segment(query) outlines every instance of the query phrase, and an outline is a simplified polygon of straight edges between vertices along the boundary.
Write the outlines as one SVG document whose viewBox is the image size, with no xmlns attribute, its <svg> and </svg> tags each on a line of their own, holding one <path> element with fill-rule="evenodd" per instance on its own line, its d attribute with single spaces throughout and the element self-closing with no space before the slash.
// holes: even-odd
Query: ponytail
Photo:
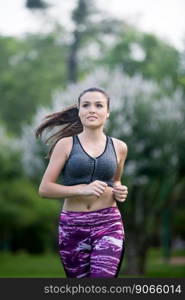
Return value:
<svg viewBox="0 0 185 300">
<path fill-rule="evenodd" d="M 63 111 L 54 113 L 46 116 L 45 118 L 46 120 L 36 129 L 35 134 L 36 138 L 41 138 L 44 130 L 48 129 L 50 130 L 58 126 L 62 126 L 62 129 L 60 129 L 56 132 L 46 139 L 45 144 L 50 143 L 51 145 L 48 155 L 44 158 L 50 158 L 50 157 L 55 146 L 58 141 L 62 138 L 74 135 L 74 134 L 78 134 L 83 131 L 83 127 L 80 119 L 78 115 L 78 109 L 76 103 L 75 105 L 69 106 L 64 110 Z"/>
</svg>

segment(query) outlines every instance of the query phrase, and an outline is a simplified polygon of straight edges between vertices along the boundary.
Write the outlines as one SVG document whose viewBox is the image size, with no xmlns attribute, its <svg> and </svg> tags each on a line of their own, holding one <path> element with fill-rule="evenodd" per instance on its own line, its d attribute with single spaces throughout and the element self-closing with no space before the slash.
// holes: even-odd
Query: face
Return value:
<svg viewBox="0 0 185 300">
<path fill-rule="evenodd" d="M 99 127 L 103 126 L 109 116 L 110 112 L 108 111 L 107 100 L 106 96 L 103 94 L 99 92 L 87 92 L 80 98 L 79 115 L 82 124 L 87 127 Z"/>
</svg>

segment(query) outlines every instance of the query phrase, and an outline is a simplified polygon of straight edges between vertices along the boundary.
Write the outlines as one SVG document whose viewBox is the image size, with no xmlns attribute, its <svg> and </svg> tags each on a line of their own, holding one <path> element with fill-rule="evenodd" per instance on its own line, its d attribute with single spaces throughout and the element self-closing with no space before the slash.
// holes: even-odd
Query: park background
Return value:
<svg viewBox="0 0 185 300">
<path fill-rule="evenodd" d="M 45 158 L 48 148 L 43 142 L 35 139 L 34 132 L 46 114 L 59 111 L 65 107 L 77 103 L 78 94 L 84 89 L 94 86 L 102 87 L 109 93 L 111 100 L 111 114 L 105 129 L 107 134 L 125 141 L 128 146 L 128 154 L 121 183 L 128 186 L 129 194 L 125 203 L 118 203 L 125 224 L 126 238 L 126 250 L 119 277 L 139 276 L 144 277 L 185 277 L 185 209 L 184 205 L 185 185 L 185 70 L 185 24 L 183 20 L 183 1 L 136 1 L 130 0 L 129 13 L 126 1 L 116 0 L 112 1 L 78 0 L 60 1 L 18 0 L 1 2 L 0 43 L 0 192 L 0 277 L 65 277 L 59 258 L 57 244 L 58 219 L 63 199 L 43 199 L 38 194 L 39 184 L 48 162 Z M 144 16 L 138 14 L 138 2 L 144 9 Z M 143 17 L 150 11 L 149 20 Z"/>
</svg>

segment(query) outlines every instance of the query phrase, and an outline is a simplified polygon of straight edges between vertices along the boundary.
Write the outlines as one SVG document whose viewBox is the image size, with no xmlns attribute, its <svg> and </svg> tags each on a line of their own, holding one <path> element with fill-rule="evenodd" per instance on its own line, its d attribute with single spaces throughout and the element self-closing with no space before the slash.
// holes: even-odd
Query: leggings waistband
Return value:
<svg viewBox="0 0 185 300">
<path fill-rule="evenodd" d="M 114 222 L 118 220 L 121 220 L 121 215 L 119 210 L 117 206 L 113 207 L 110 207 L 93 211 L 85 212 L 69 211 L 65 210 L 61 211 L 60 217 L 59 220 L 60 225 L 64 225 L 73 226 L 77 225 L 78 226 L 93 226 Z"/>
</svg>

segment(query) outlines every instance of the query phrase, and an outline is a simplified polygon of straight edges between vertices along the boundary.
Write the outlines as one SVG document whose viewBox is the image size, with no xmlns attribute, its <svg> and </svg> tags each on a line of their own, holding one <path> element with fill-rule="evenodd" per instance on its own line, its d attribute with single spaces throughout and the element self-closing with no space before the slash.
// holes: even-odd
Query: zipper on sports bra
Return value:
<svg viewBox="0 0 185 300">
<path fill-rule="evenodd" d="M 98 159 L 94 158 L 93 157 L 94 163 L 93 171 L 91 177 L 91 183 L 93 180 L 93 176 L 94 174 L 97 161 L 97 160 Z"/>
</svg>

